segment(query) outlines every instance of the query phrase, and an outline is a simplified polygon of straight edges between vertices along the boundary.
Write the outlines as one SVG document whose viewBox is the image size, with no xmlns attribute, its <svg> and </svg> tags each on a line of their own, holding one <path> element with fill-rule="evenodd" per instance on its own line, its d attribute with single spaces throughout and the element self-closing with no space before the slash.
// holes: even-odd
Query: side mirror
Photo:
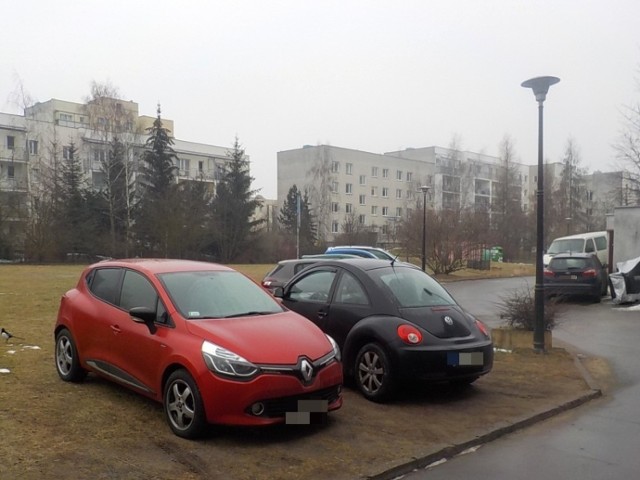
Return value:
<svg viewBox="0 0 640 480">
<path fill-rule="evenodd" d="M 131 309 L 130 308 L 129 313 L 133 321 L 137 323 L 144 323 L 148 328 L 151 334 L 155 334 L 157 328 L 155 325 L 156 316 L 156 312 L 148 307 L 135 307 Z"/>
<path fill-rule="evenodd" d="M 279 287 L 276 287 L 273 292 L 273 296 L 277 298 L 283 298 L 284 292 L 284 291 L 283 287 Z"/>
</svg>

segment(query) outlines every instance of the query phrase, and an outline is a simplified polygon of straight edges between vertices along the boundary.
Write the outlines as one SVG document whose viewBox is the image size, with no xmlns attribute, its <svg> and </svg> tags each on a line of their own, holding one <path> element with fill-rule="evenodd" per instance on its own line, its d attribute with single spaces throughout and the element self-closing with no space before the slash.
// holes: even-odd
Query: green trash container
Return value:
<svg viewBox="0 0 640 480">
<path fill-rule="evenodd" d="M 491 260 L 497 262 L 503 262 L 504 255 L 503 254 L 503 250 L 501 246 L 495 246 L 491 248 Z"/>
</svg>

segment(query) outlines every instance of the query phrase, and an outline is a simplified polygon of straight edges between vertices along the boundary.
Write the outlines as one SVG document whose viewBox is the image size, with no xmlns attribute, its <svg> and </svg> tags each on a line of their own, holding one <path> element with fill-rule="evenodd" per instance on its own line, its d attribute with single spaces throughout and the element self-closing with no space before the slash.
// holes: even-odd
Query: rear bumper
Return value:
<svg viewBox="0 0 640 480">
<path fill-rule="evenodd" d="M 396 354 L 394 364 L 400 378 L 405 381 L 418 380 L 428 382 L 443 382 L 476 378 L 490 372 L 492 368 L 494 352 L 492 342 L 488 342 L 472 347 L 466 347 L 462 345 L 458 348 L 453 349 L 449 346 L 445 348 L 403 346 Z"/>
</svg>

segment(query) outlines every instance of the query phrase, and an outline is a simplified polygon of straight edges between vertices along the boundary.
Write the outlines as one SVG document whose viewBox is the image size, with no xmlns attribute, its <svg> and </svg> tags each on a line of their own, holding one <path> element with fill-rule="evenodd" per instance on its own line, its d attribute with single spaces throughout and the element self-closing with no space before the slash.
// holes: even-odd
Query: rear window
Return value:
<svg viewBox="0 0 640 480">
<path fill-rule="evenodd" d="M 553 258 L 550 263 L 550 268 L 557 270 L 584 269 L 590 268 L 594 266 L 593 260 L 589 258 Z"/>
<path fill-rule="evenodd" d="M 371 271 L 371 276 L 377 277 L 391 292 L 401 307 L 411 308 L 418 307 L 425 307 L 443 305 L 456 305 L 456 303 L 446 290 L 435 280 L 420 270 L 412 268 L 405 268 L 395 266 Z"/>
</svg>

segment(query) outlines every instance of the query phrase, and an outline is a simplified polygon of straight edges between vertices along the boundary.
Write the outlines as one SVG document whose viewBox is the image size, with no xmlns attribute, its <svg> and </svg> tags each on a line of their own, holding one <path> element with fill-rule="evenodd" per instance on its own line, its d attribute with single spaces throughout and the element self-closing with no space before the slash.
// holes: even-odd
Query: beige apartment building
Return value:
<svg viewBox="0 0 640 480">
<path fill-rule="evenodd" d="M 82 162 L 83 174 L 87 184 L 99 190 L 104 185 L 105 175 L 102 165 L 108 154 L 110 141 L 117 135 L 128 147 L 127 153 L 134 167 L 134 178 L 138 160 L 148 136 L 147 130 L 154 122 L 155 116 L 140 115 L 138 103 L 108 98 L 103 98 L 97 101 L 85 103 L 76 103 L 53 99 L 26 108 L 23 115 L 0 113 L 0 228 L 4 238 L 10 239 L 15 250 L 19 251 L 33 202 L 37 199 L 48 171 L 53 167 L 53 163 L 63 161 L 68 155 L 73 144 Z M 198 179 L 210 183 L 213 189 L 220 176 L 223 167 L 228 160 L 231 148 L 186 141 L 175 137 L 173 120 L 162 118 L 163 125 L 174 137 L 173 147 L 177 154 L 178 182 Z"/>
</svg>

